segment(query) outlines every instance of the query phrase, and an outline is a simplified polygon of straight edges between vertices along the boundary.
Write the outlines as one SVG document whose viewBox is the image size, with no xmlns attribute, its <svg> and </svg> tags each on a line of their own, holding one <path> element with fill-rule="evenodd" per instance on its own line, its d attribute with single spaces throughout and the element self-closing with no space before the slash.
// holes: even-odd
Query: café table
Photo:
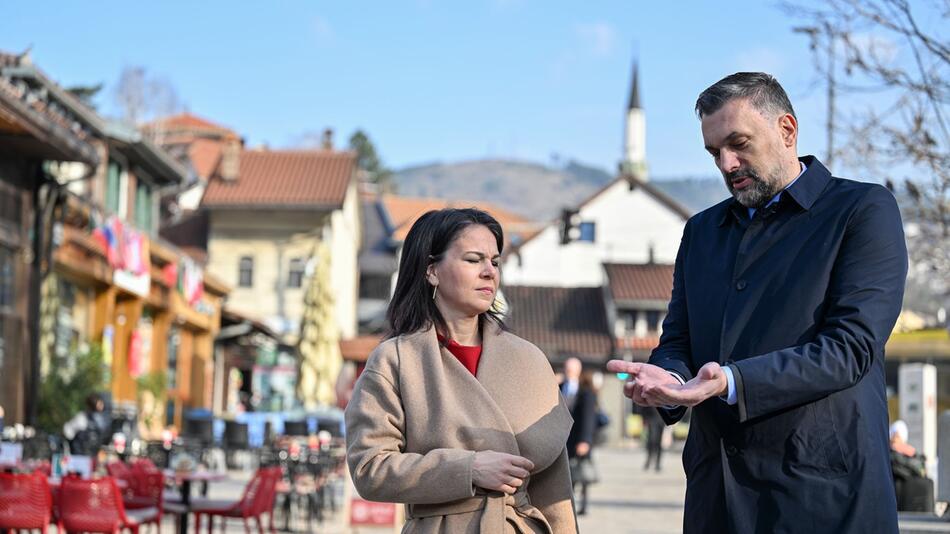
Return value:
<svg viewBox="0 0 950 534">
<path fill-rule="evenodd" d="M 191 484 L 194 482 L 201 482 L 206 483 L 226 480 L 228 477 L 226 473 L 222 473 L 205 470 L 189 471 L 178 471 L 167 469 L 163 471 L 166 479 L 173 480 L 179 488 L 181 495 L 181 509 L 179 514 L 178 534 L 186 534 L 191 502 Z"/>
</svg>

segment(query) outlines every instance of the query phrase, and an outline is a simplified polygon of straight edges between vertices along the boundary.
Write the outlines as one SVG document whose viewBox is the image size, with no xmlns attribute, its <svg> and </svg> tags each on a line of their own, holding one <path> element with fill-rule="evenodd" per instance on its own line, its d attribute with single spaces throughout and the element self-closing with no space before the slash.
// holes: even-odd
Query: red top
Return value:
<svg viewBox="0 0 950 534">
<path fill-rule="evenodd" d="M 446 348 L 475 376 L 477 370 L 480 357 L 482 350 L 482 346 L 467 346 L 461 345 L 453 340 L 447 340 L 439 334 L 438 338 L 440 343 Z"/>
</svg>

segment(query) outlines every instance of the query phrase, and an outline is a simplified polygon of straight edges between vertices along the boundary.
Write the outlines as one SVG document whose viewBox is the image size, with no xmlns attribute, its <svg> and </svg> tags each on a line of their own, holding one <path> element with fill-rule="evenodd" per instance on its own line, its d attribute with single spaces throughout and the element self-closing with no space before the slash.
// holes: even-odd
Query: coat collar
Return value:
<svg viewBox="0 0 950 534">
<path fill-rule="evenodd" d="M 494 421 L 494 428 L 503 429 L 513 437 L 510 450 L 498 449 L 508 453 L 522 455 L 531 459 L 538 469 L 543 469 L 555 461 L 563 450 L 572 424 L 570 413 L 562 399 L 550 364 L 541 352 L 531 344 L 501 329 L 493 323 L 488 322 L 483 326 L 482 341 L 482 353 L 476 377 L 472 375 L 448 350 L 443 350 L 432 327 L 401 336 L 397 344 L 409 349 L 406 353 L 423 358 L 424 372 L 433 377 L 444 376 L 430 387 L 453 387 L 456 394 L 466 396 L 469 407 Z M 495 436 L 497 442 L 508 440 Z"/>
<path fill-rule="evenodd" d="M 806 167 L 805 172 L 789 187 L 782 193 L 783 200 L 787 197 L 793 201 L 805 211 L 809 211 L 826 187 L 831 178 L 831 172 L 814 156 L 809 155 L 798 158 Z M 727 203 L 718 219 L 718 225 L 722 226 L 731 220 L 740 220 L 748 217 L 748 210 L 735 199 Z"/>
</svg>

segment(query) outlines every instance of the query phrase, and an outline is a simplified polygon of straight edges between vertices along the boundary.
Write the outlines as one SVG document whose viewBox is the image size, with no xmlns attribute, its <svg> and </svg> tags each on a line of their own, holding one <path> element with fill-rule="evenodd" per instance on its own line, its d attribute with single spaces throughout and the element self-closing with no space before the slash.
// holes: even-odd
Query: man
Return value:
<svg viewBox="0 0 950 534">
<path fill-rule="evenodd" d="M 564 380 L 561 385 L 561 392 L 571 413 L 574 422 L 568 437 L 566 445 L 572 468 L 572 479 L 575 487 L 580 483 L 581 491 L 578 500 L 577 514 L 582 515 L 586 514 L 588 486 L 592 482 L 593 464 L 582 466 L 582 463 L 590 461 L 591 446 L 596 428 L 596 393 L 589 387 L 583 387 L 581 380 L 583 369 L 582 363 L 578 358 L 572 357 L 566 360 L 564 366 Z"/>
<path fill-rule="evenodd" d="M 660 343 L 647 364 L 611 361 L 607 369 L 632 375 L 624 392 L 640 405 L 658 408 L 668 425 L 678 420 L 689 406 L 695 407 L 682 458 L 687 478 L 684 524 L 685 533 L 768 533 L 785 532 L 842 533 L 897 532 L 896 504 L 889 466 L 887 412 L 884 376 L 884 345 L 900 311 L 907 266 L 907 255 L 897 203 L 885 187 L 835 178 L 814 156 L 797 157 L 798 122 L 785 92 L 774 78 L 764 73 L 734 73 L 702 92 L 696 104 L 704 141 L 733 197 L 692 217 L 685 227 L 675 266 L 673 292 Z"/>
</svg>

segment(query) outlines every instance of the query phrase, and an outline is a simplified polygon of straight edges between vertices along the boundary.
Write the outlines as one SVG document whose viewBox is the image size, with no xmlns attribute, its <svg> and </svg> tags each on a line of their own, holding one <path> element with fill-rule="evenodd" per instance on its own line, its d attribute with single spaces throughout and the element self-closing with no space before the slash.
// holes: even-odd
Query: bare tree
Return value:
<svg viewBox="0 0 950 534">
<path fill-rule="evenodd" d="M 788 13 L 805 21 L 807 25 L 795 27 L 795 31 L 809 35 L 817 73 L 829 86 L 829 98 L 847 99 L 850 109 L 834 118 L 834 106 L 829 105 L 829 135 L 840 136 L 833 155 L 844 165 L 889 185 L 901 199 L 912 266 L 911 277 L 925 283 L 945 301 L 950 291 L 950 126 L 950 43 L 948 39 L 950 0 L 931 0 L 912 3 L 907 0 L 826 0 L 819 9 L 792 3 L 782 4 Z"/>
<path fill-rule="evenodd" d="M 115 90 L 115 100 L 120 112 L 120 118 L 129 123 L 137 126 L 146 121 L 179 112 L 184 108 L 173 85 L 167 78 L 161 77 L 149 76 L 143 66 L 125 66 L 121 72 Z"/>
</svg>

